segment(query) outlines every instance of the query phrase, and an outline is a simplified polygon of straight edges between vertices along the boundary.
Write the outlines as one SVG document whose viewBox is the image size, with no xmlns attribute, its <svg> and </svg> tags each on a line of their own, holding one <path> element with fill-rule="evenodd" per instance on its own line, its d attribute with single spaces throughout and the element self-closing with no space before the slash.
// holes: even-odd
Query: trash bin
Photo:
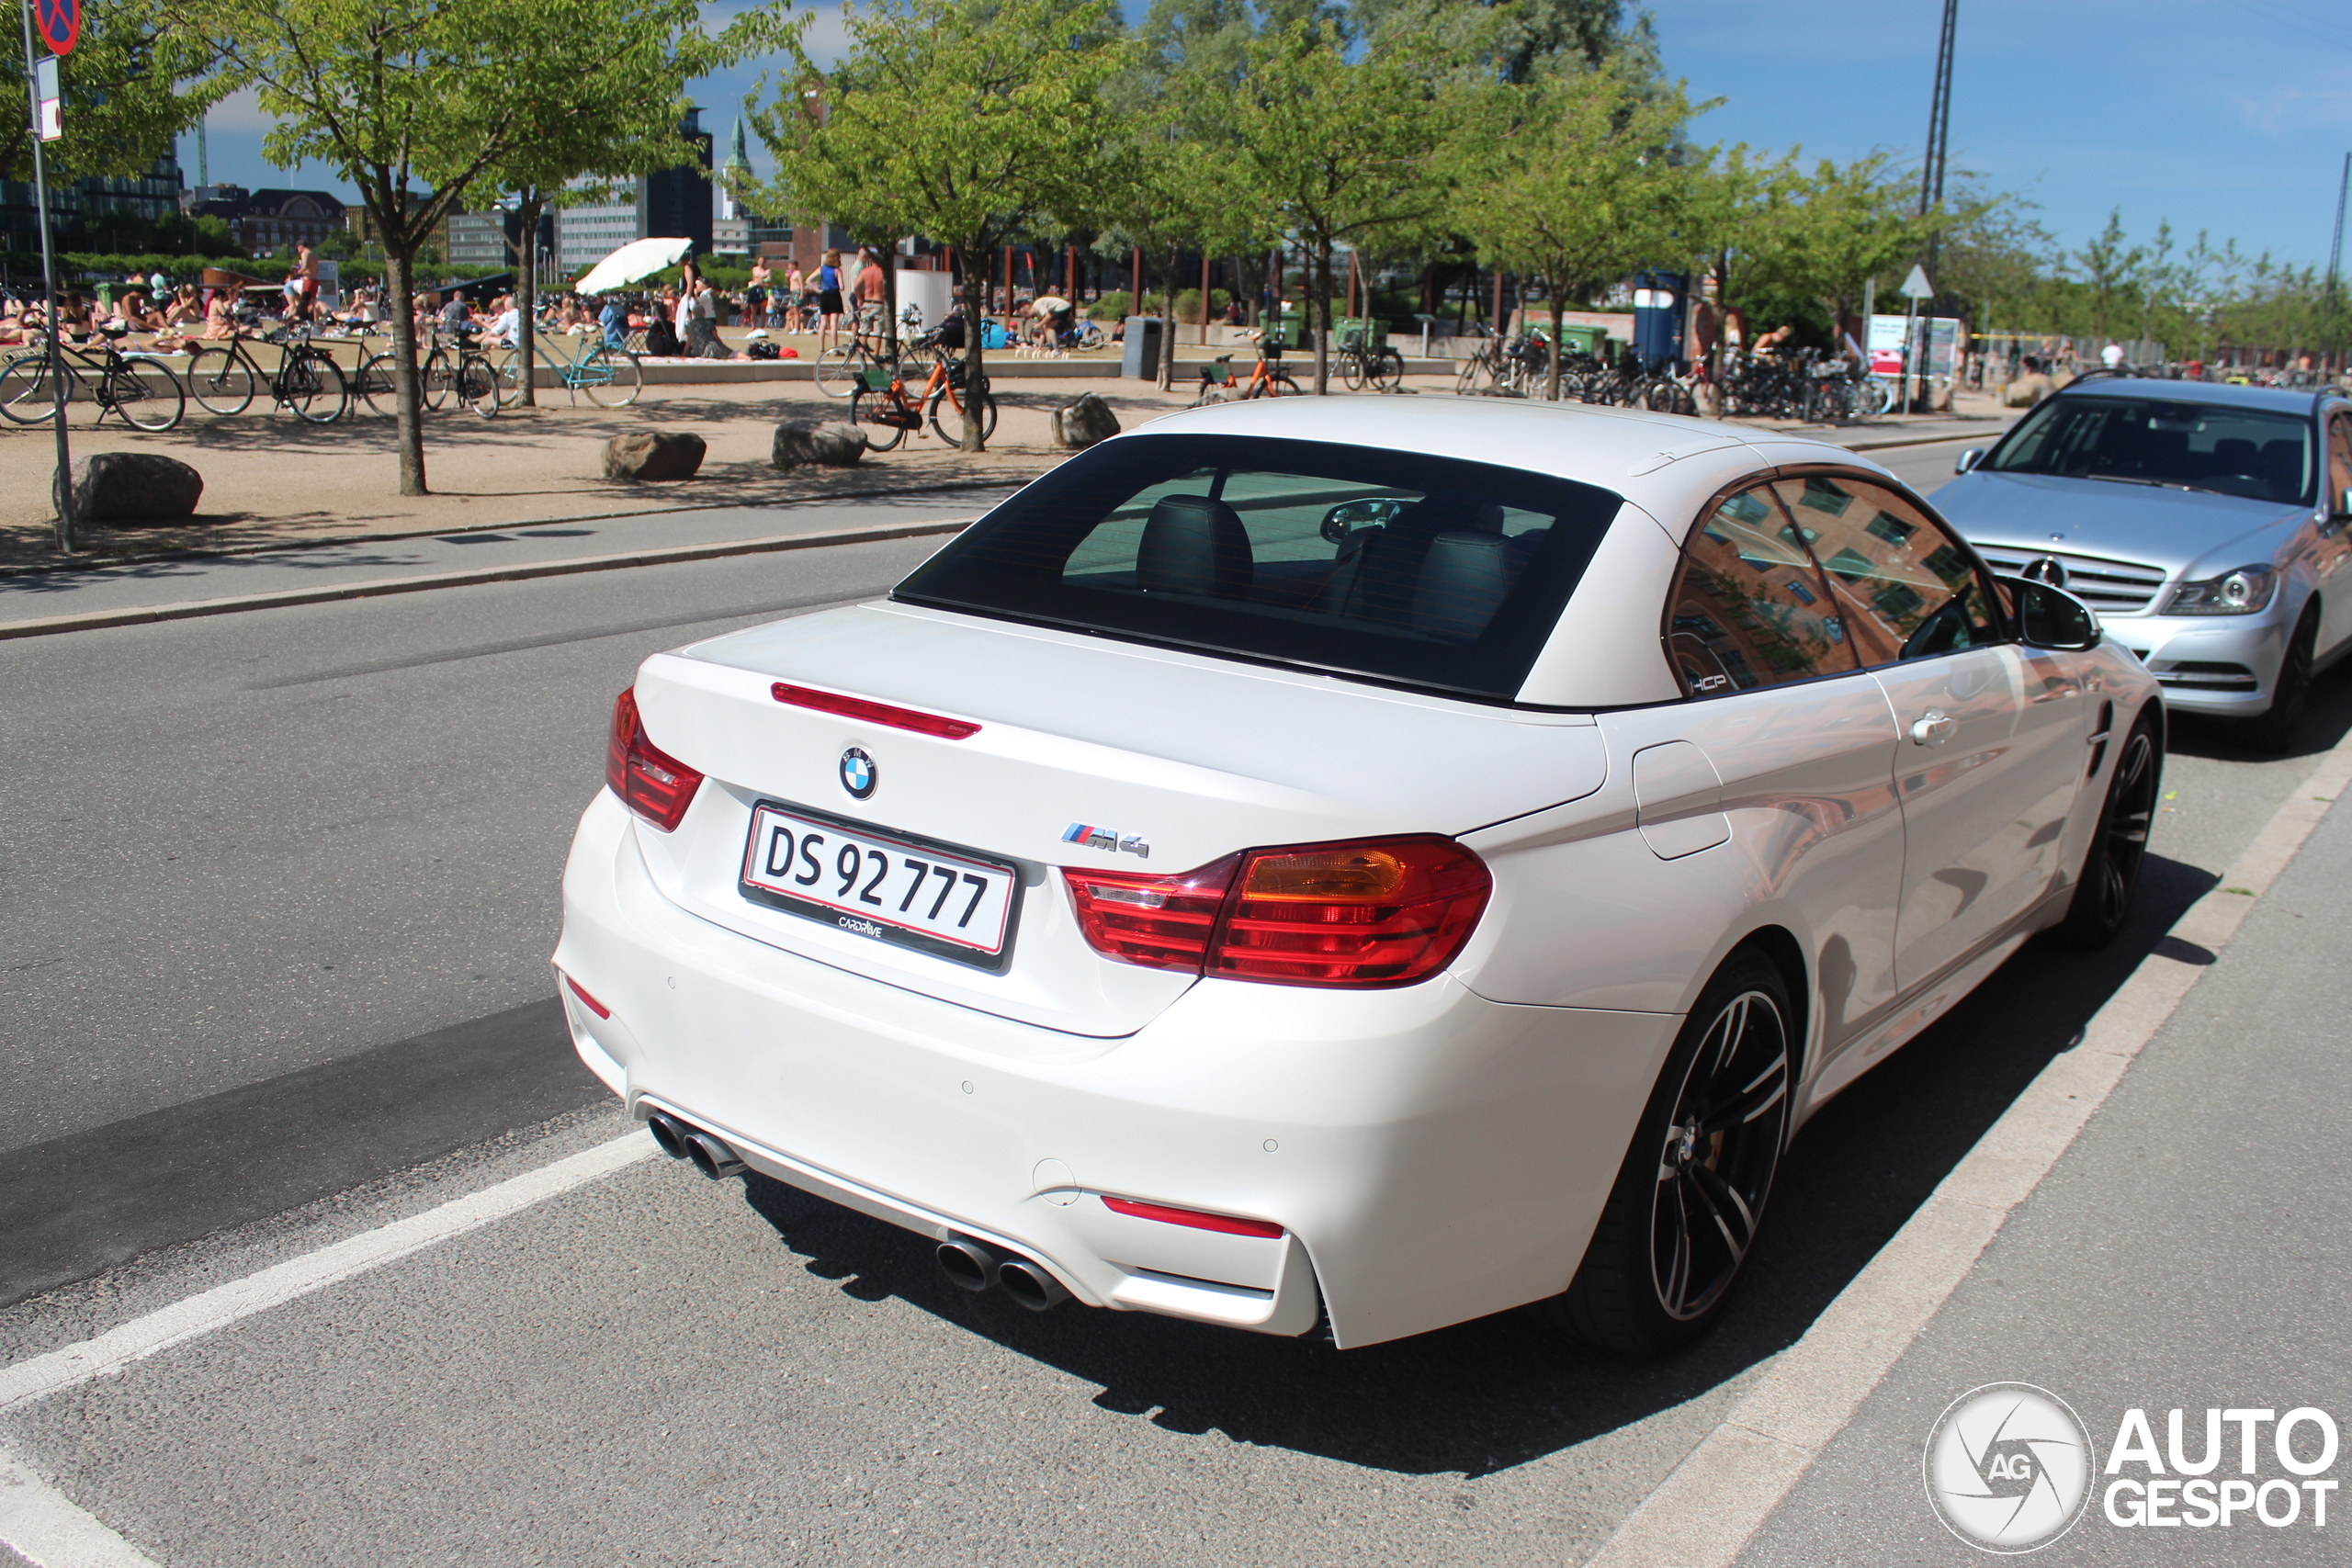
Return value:
<svg viewBox="0 0 2352 1568">
<path fill-rule="evenodd" d="M 1162 336 L 1166 323 L 1161 318 L 1130 316 L 1125 318 L 1121 375 L 1127 378 L 1157 379 L 1162 352 Z"/>
<path fill-rule="evenodd" d="M 1288 306 L 1279 310 L 1263 325 L 1265 344 L 1277 349 L 1300 350 L 1307 346 L 1308 338 L 1306 313 L 1302 307 Z"/>
<path fill-rule="evenodd" d="M 1385 321 L 1364 317 L 1341 317 L 1335 320 L 1333 326 L 1335 348 L 1375 349 L 1386 346 L 1387 329 Z"/>
</svg>

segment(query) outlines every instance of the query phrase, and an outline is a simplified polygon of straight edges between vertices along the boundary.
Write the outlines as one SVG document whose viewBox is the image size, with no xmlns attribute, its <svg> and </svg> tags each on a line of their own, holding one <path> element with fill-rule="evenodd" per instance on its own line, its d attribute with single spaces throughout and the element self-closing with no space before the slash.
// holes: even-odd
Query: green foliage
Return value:
<svg viewBox="0 0 2352 1568">
<path fill-rule="evenodd" d="M 85 0 L 78 45 L 61 63 L 63 138 L 42 148 L 49 176 L 144 175 L 175 138 L 228 89 L 224 79 L 212 73 L 213 52 L 207 39 L 178 26 L 168 9 L 133 0 Z M 0 173 L 11 179 L 30 180 L 32 138 L 20 84 L 13 110 L 0 119 Z M 14 28 L 8 52 L 16 54 Z"/>
</svg>

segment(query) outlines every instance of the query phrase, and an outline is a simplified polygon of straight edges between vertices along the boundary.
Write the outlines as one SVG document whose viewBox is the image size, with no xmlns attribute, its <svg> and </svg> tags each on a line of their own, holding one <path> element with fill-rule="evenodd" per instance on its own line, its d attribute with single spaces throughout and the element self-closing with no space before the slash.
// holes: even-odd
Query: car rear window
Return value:
<svg viewBox="0 0 2352 1568">
<path fill-rule="evenodd" d="M 2178 486 L 2285 504 L 2301 504 L 2310 497 L 2314 468 L 2310 420 L 2290 414 L 2182 400 L 2076 394 L 2052 398 L 2033 411 L 1984 466 L 1991 470 Z"/>
<path fill-rule="evenodd" d="M 894 598 L 1507 701 L 1519 690 L 1622 502 L 1602 488 L 1498 466 L 1363 446 L 1247 436 L 1169 434 L 1115 440 L 1077 457 L 988 514 L 898 586 Z"/>
</svg>

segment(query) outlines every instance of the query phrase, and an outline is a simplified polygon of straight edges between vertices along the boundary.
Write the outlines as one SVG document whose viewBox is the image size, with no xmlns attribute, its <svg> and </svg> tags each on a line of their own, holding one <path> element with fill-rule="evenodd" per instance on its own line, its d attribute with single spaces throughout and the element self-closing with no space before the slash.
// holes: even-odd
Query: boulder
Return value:
<svg viewBox="0 0 2352 1568">
<path fill-rule="evenodd" d="M 98 453 L 74 463 L 72 469 L 74 507 L 77 519 L 97 522 L 153 522 L 183 519 L 194 513 L 205 483 L 198 470 L 185 462 L 159 454 L 141 452 Z"/>
<path fill-rule="evenodd" d="M 2003 406 L 2013 408 L 2030 408 L 2051 395 L 2055 389 L 2050 376 L 2036 372 L 2023 375 L 2008 383 L 2002 390 Z"/>
<path fill-rule="evenodd" d="M 1091 391 L 1083 394 L 1073 402 L 1053 412 L 1051 418 L 1052 433 L 1057 443 L 1065 447 L 1080 448 L 1091 446 L 1119 433 L 1121 426 L 1114 412 L 1098 394 Z"/>
<path fill-rule="evenodd" d="M 603 473 L 606 479 L 650 481 L 685 479 L 695 476 L 707 448 L 703 437 L 689 432 L 641 431 L 616 434 L 607 441 L 603 455 Z"/>
<path fill-rule="evenodd" d="M 868 434 L 862 428 L 841 421 L 798 420 L 781 421 L 775 428 L 772 449 L 772 465 L 780 470 L 810 464 L 845 468 L 856 465 L 868 446 Z"/>
</svg>

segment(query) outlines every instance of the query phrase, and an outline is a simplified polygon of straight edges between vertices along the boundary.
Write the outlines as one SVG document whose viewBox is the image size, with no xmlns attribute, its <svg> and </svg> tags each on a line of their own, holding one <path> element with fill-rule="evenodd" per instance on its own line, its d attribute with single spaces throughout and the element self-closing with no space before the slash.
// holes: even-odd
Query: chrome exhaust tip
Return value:
<svg viewBox="0 0 2352 1568">
<path fill-rule="evenodd" d="M 648 1116 L 648 1129 L 662 1153 L 673 1159 L 685 1158 L 688 1154 L 687 1140 L 692 1131 L 685 1124 L 664 1112 L 656 1111 Z"/>
<path fill-rule="evenodd" d="M 712 1134 L 698 1131 L 688 1132 L 685 1140 L 685 1156 L 706 1178 L 716 1180 L 743 1174 L 749 1168 L 729 1145 Z"/>
<path fill-rule="evenodd" d="M 950 1281 L 961 1289 L 975 1293 L 983 1292 L 998 1282 L 1001 1259 L 994 1250 L 976 1241 L 959 1236 L 938 1245 L 934 1255 L 938 1267 Z"/>
<path fill-rule="evenodd" d="M 1046 1312 L 1069 1298 L 1069 1292 L 1043 1267 L 1023 1258 L 1012 1258 L 1002 1263 L 998 1269 L 998 1282 L 1008 1296 L 1020 1305 L 1033 1312 Z"/>
</svg>

